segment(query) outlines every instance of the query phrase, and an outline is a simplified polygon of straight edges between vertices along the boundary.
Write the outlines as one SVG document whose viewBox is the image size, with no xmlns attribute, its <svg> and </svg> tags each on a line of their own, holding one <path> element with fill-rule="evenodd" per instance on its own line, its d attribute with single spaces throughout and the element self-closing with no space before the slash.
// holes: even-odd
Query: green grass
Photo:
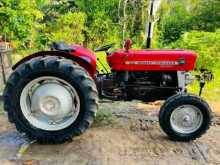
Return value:
<svg viewBox="0 0 220 165">
<path fill-rule="evenodd" d="M 3 109 L 3 102 L 0 101 L 0 115 L 3 115 L 4 114 Z"/>
<path fill-rule="evenodd" d="M 0 84 L 0 93 L 2 93 L 4 89 L 4 85 L 2 84 Z"/>
<path fill-rule="evenodd" d="M 206 84 L 203 90 L 202 97 L 206 99 L 206 100 L 213 101 L 220 101 L 220 69 L 214 69 L 213 72 L 214 76 L 214 80 L 210 82 L 206 83 Z M 191 85 L 190 85 L 188 89 L 190 93 L 193 93 L 198 94 L 199 92 L 199 82 L 197 81 L 193 81 L 195 82 Z"/>
<path fill-rule="evenodd" d="M 96 117 L 94 122 L 94 126 L 98 126 L 103 125 L 101 126 L 106 125 L 111 125 L 115 123 L 116 121 L 115 116 L 113 116 L 111 112 L 109 111 L 111 110 L 109 110 L 104 107 L 100 107 L 98 111 L 97 112 Z"/>
</svg>

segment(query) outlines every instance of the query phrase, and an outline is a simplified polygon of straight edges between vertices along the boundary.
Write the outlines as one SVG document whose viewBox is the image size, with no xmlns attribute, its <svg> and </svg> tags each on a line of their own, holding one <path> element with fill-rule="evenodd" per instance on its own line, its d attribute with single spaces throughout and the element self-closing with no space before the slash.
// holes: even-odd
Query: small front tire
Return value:
<svg viewBox="0 0 220 165">
<path fill-rule="evenodd" d="M 179 94 L 169 98 L 162 106 L 160 110 L 159 117 L 159 122 L 162 129 L 172 140 L 179 141 L 188 141 L 193 140 L 200 137 L 201 136 L 209 129 L 211 122 L 211 110 L 208 104 L 201 98 L 197 96 L 189 94 Z"/>
</svg>

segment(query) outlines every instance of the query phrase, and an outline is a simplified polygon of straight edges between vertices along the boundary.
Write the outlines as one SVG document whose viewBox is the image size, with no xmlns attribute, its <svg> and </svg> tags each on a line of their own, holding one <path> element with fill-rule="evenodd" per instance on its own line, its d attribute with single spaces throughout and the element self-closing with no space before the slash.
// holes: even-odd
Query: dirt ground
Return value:
<svg viewBox="0 0 220 165">
<path fill-rule="evenodd" d="M 209 131 L 203 136 L 195 141 L 187 143 L 170 141 L 167 137 L 161 130 L 158 124 L 158 111 L 161 103 L 157 102 L 153 104 L 144 104 L 137 102 L 105 102 L 100 104 L 100 111 L 107 112 L 110 112 L 105 115 L 99 115 L 97 120 L 93 126 L 81 136 L 74 138 L 72 142 L 68 142 L 60 145 L 40 145 L 36 143 L 30 144 L 31 142 L 25 136 L 20 134 L 15 130 L 14 126 L 8 123 L 4 114 L 0 111 L 0 164 L 3 165 L 85 165 L 168 165 L 211 164 L 220 164 L 220 143 L 219 139 L 220 135 L 220 119 L 218 115 L 220 108 L 220 103 L 210 103 L 216 113 L 213 123 Z"/>
</svg>

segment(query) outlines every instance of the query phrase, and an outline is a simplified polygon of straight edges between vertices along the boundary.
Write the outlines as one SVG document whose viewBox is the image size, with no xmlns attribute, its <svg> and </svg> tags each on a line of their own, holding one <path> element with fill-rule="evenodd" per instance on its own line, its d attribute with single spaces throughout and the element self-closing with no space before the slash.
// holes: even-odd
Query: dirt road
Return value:
<svg viewBox="0 0 220 165">
<path fill-rule="evenodd" d="M 16 132 L 14 126 L 9 124 L 4 115 L 0 115 L 0 164 L 7 165 L 21 164 L 32 165 L 152 165 L 162 164 L 169 165 L 173 164 L 178 165 L 187 164 L 220 164 L 220 129 L 219 125 L 220 121 L 218 117 L 215 117 L 213 125 L 206 135 L 195 141 L 187 143 L 174 142 L 169 140 L 159 127 L 157 119 L 158 110 L 161 104 L 147 105 L 136 102 L 117 102 L 113 103 L 109 103 L 101 103 L 101 107 L 95 123 L 87 132 L 80 136 L 75 138 L 72 142 L 68 142 L 61 145 L 41 145 L 34 143 L 29 146 L 27 145 L 29 141 L 22 135 Z"/>
</svg>

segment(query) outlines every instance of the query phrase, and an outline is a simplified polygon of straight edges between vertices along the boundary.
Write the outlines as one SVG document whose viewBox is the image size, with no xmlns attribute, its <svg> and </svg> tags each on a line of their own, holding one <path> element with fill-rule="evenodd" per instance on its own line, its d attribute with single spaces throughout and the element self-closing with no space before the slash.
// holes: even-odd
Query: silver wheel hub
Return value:
<svg viewBox="0 0 220 165">
<path fill-rule="evenodd" d="M 60 106 L 60 102 L 59 99 L 51 97 L 52 96 L 45 96 L 47 97 L 43 98 L 42 102 L 40 102 L 40 106 L 39 107 L 41 108 L 39 108 L 44 114 L 49 116 L 52 115 L 50 116 L 54 116 L 58 115 L 59 111 L 58 110 Z"/>
<path fill-rule="evenodd" d="M 170 122 L 171 126 L 176 132 L 185 134 L 189 134 L 194 132 L 198 130 L 202 124 L 203 118 L 201 111 L 196 107 L 192 105 L 184 105 L 175 109 L 172 113 L 170 118 Z"/>
<path fill-rule="evenodd" d="M 26 85 L 23 90 L 21 94 L 20 101 L 21 109 L 24 115 L 29 122 L 34 126 L 41 129 L 51 131 L 60 130 L 67 127 L 73 123 L 76 119 L 79 113 L 80 107 L 80 100 L 78 95 L 75 89 L 70 84 L 63 80 L 55 77 L 45 76 L 46 77 L 41 77 L 33 80 Z"/>
<path fill-rule="evenodd" d="M 71 112 L 73 103 L 71 93 L 64 87 L 58 84 L 52 83 L 48 83 L 50 84 L 46 84 L 42 85 L 35 90 L 32 96 L 31 100 L 32 104 L 31 107 L 33 111 L 38 111 L 38 110 L 45 115 L 52 118 L 57 119 L 65 117 L 67 114 Z"/>
</svg>

